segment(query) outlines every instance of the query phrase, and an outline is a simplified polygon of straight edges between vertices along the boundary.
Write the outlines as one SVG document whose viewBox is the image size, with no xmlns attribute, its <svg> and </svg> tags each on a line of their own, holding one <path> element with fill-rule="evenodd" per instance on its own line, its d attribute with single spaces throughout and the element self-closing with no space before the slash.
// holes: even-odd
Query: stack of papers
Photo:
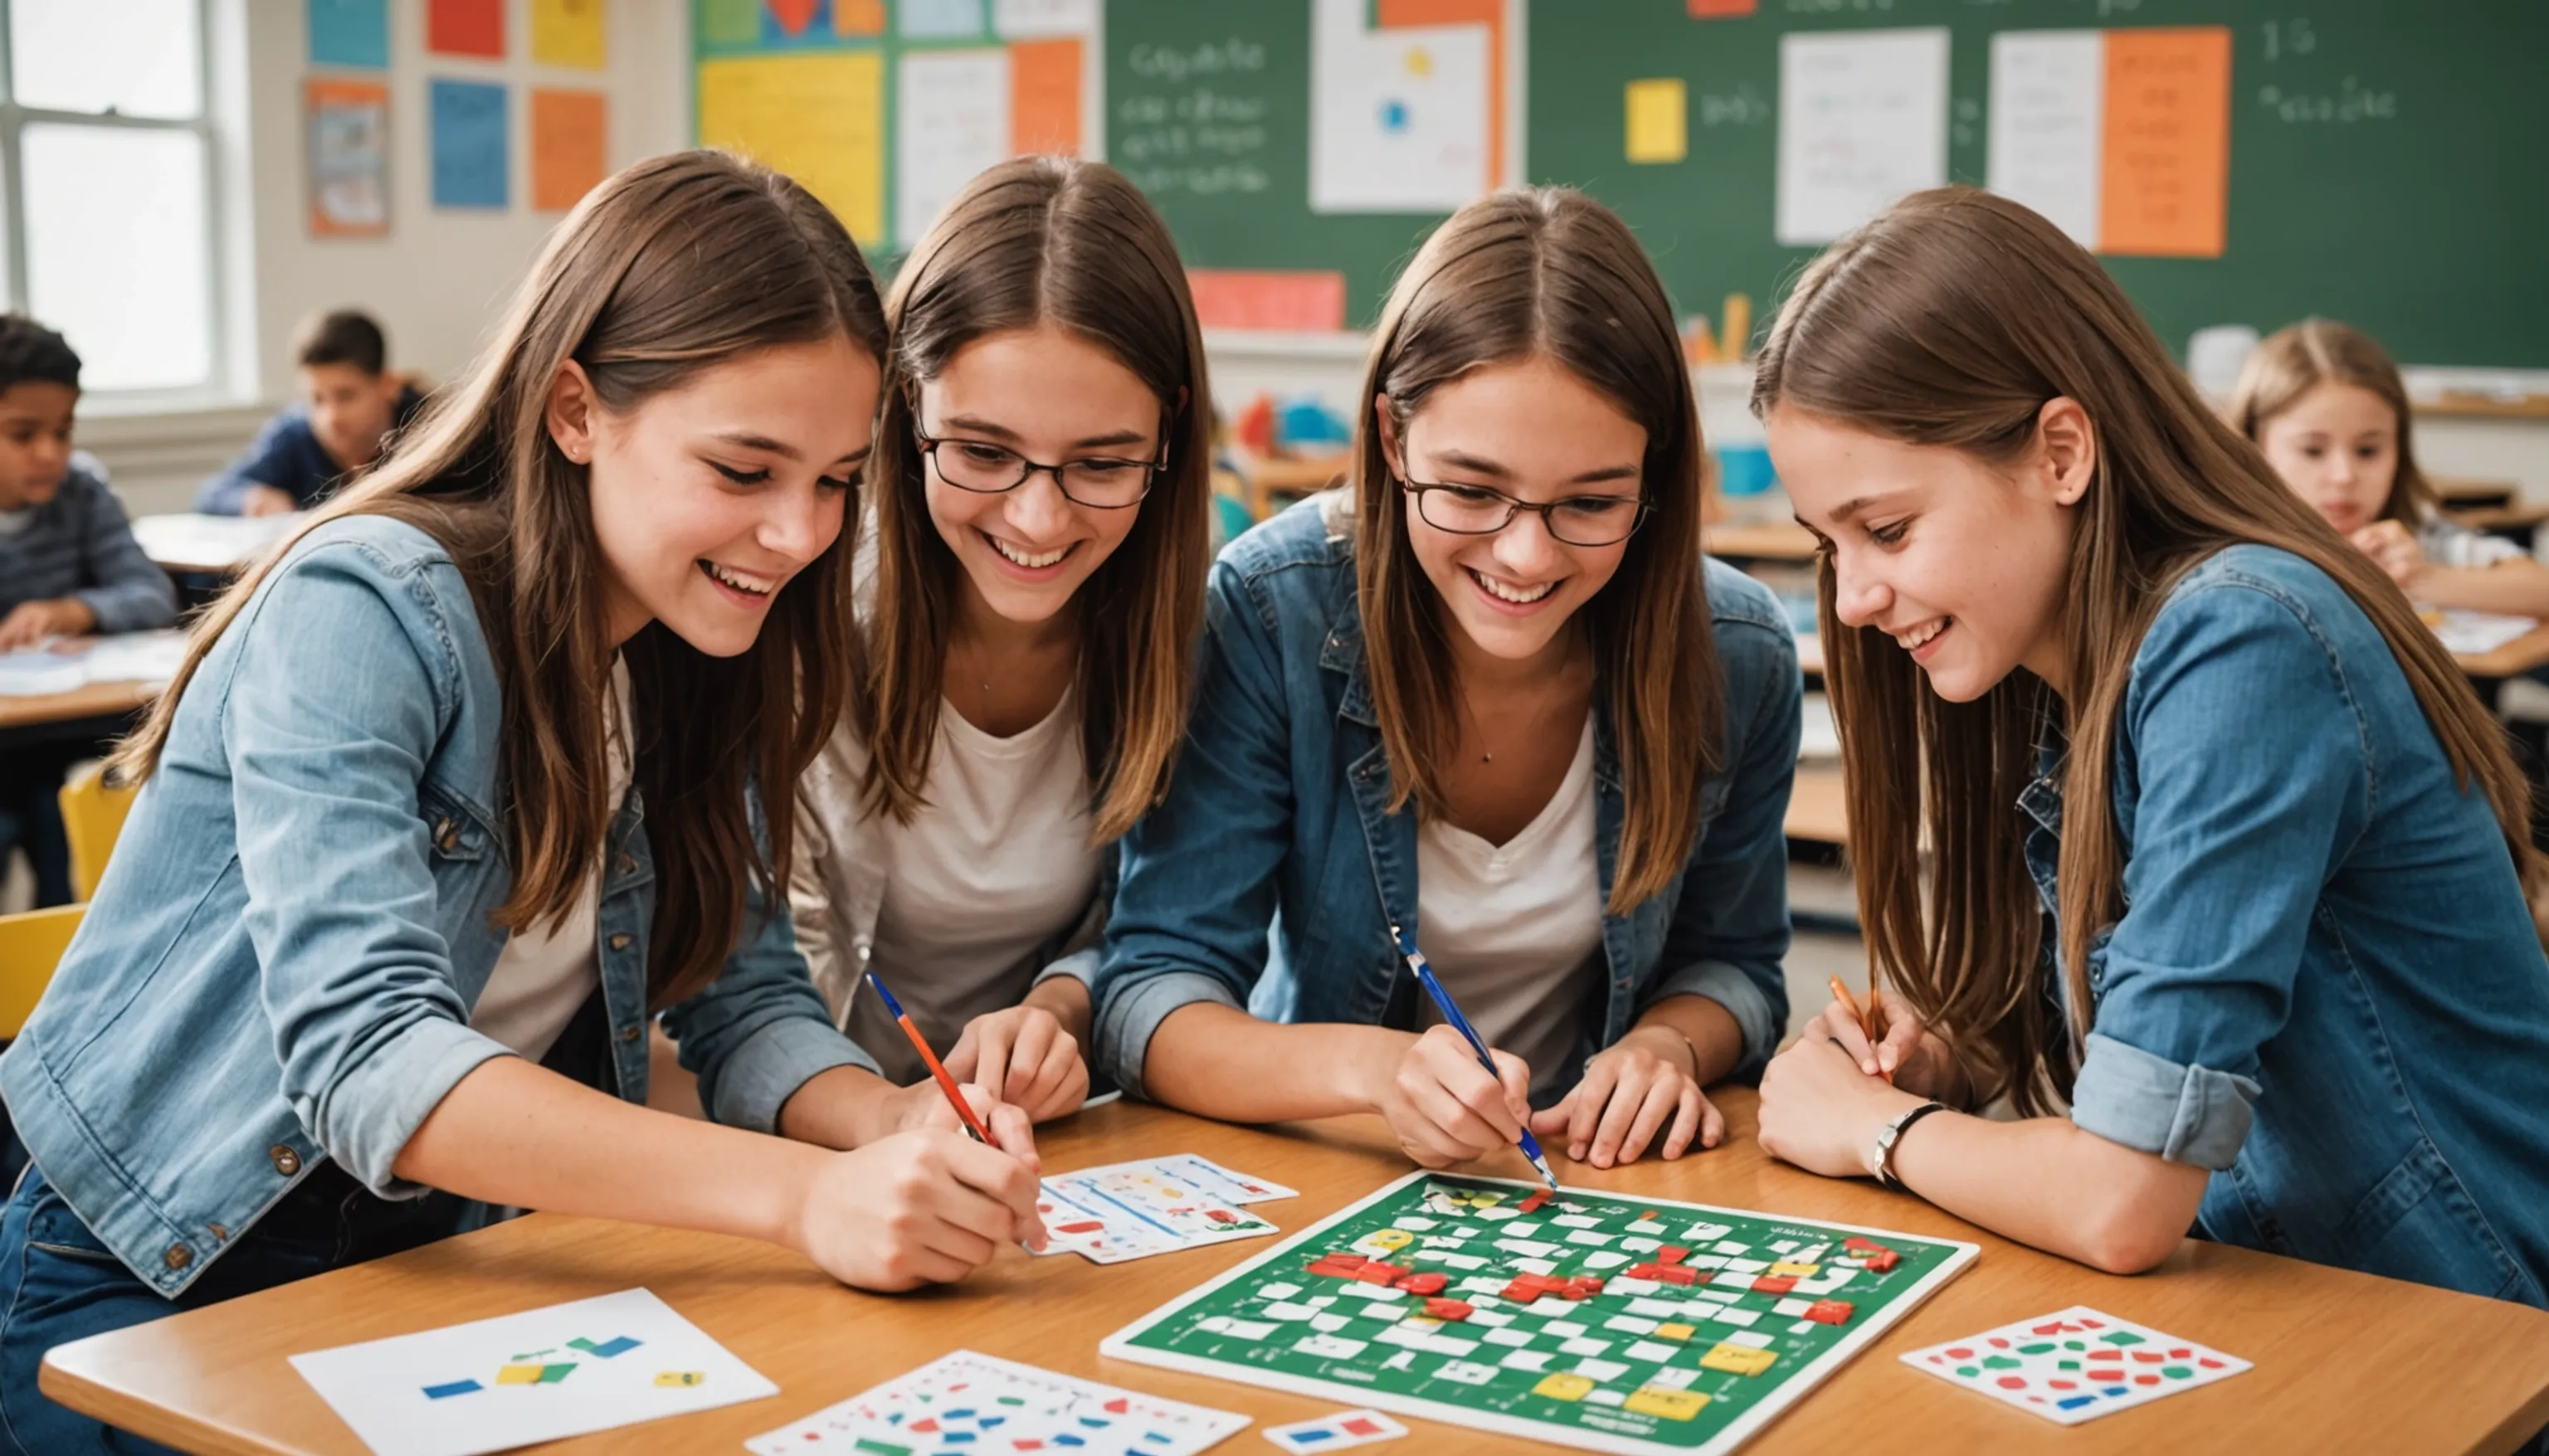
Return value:
<svg viewBox="0 0 2549 1456">
<path fill-rule="evenodd" d="M 47 695 L 72 691 L 94 683 L 131 682 L 157 685 L 169 682 L 183 659 L 187 635 L 175 629 L 83 640 L 66 646 L 0 653 L 0 696 Z"/>
</svg>

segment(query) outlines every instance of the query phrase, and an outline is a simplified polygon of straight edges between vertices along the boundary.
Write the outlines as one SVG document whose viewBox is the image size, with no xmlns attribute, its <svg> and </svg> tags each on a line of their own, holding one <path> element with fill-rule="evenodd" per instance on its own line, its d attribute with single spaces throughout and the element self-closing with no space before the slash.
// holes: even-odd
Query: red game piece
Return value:
<svg viewBox="0 0 2549 1456">
<path fill-rule="evenodd" d="M 1687 1287 L 1706 1281 L 1706 1273 L 1680 1265 L 1656 1265 L 1655 1273 L 1651 1278 L 1659 1283 Z"/>
<path fill-rule="evenodd" d="M 1355 1263 L 1341 1262 L 1338 1255 L 1327 1255 L 1307 1265 L 1307 1272 L 1318 1276 L 1350 1280 L 1355 1279 L 1363 1264 L 1359 1257 Z"/>
<path fill-rule="evenodd" d="M 1500 1293 L 1500 1297 L 1511 1302 L 1527 1305 L 1532 1303 L 1546 1291 L 1538 1285 L 1526 1284 L 1519 1279 L 1508 1284 Z"/>
<path fill-rule="evenodd" d="M 1517 1213 L 1527 1215 L 1536 1212 L 1548 1201 L 1550 1194 L 1545 1188 L 1533 1192 L 1517 1206 Z"/>
<path fill-rule="evenodd" d="M 1894 1269 L 1900 1263 L 1900 1256 L 1897 1251 L 1890 1249 L 1882 1249 L 1867 1258 L 1864 1266 L 1870 1271 L 1876 1273 L 1886 1273 Z"/>
<path fill-rule="evenodd" d="M 1640 1222 L 1654 1221 L 1660 1222 L 1662 1216 L 1657 1210 L 1646 1210 L 1641 1215 Z"/>
<path fill-rule="evenodd" d="M 1448 1284 L 1448 1276 L 1440 1272 L 1429 1271 L 1408 1274 L 1396 1281 L 1395 1288 L 1417 1296 L 1432 1296 L 1440 1293 Z"/>
<path fill-rule="evenodd" d="M 1659 1247 L 1655 1252 L 1655 1261 L 1662 1264 L 1673 1265 L 1682 1263 L 1692 1251 L 1685 1247 L 1666 1244 Z"/>
<path fill-rule="evenodd" d="M 1360 1254 L 1346 1251 L 1332 1251 L 1321 1256 L 1323 1262 L 1330 1262 L 1347 1269 L 1357 1269 L 1369 1262 L 1368 1257 Z"/>
<path fill-rule="evenodd" d="M 1571 1302 L 1578 1301 L 1601 1293 L 1604 1282 L 1601 1278 L 1593 1276 L 1577 1276 L 1568 1279 L 1562 1288 L 1557 1291 L 1563 1298 Z"/>
<path fill-rule="evenodd" d="M 1851 1303 L 1826 1299 L 1815 1302 L 1805 1313 L 1804 1318 L 1810 1320 L 1835 1325 L 1844 1324 L 1854 1315 L 1854 1307 Z"/>
<path fill-rule="evenodd" d="M 1787 1296 L 1793 1291 L 1796 1281 L 1795 1277 L 1763 1275 L 1755 1278 L 1750 1287 L 1754 1292 L 1774 1296 Z"/>
<path fill-rule="evenodd" d="M 1847 1252 L 1862 1255 L 1879 1251 L 1884 1247 L 1863 1237 L 1853 1235 L 1844 1239 L 1841 1246 Z"/>
<path fill-rule="evenodd" d="M 1474 1312 L 1469 1304 L 1454 1299 L 1435 1298 L 1426 1300 L 1424 1307 L 1425 1314 L 1429 1317 L 1449 1322 L 1455 1322 L 1465 1320 Z"/>
<path fill-rule="evenodd" d="M 1394 1285 L 1397 1280 L 1408 1275 L 1409 1270 L 1382 1262 L 1374 1261 L 1367 1263 L 1353 1274 L 1355 1279 L 1382 1286 Z"/>
</svg>

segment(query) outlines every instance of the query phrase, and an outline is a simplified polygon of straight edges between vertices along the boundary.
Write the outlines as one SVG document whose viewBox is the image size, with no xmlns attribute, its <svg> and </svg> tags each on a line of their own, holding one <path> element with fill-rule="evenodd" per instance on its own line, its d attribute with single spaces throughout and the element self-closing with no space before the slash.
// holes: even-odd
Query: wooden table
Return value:
<svg viewBox="0 0 2549 1456">
<path fill-rule="evenodd" d="M 1577 1186 L 1806 1215 L 1980 1243 L 1981 1259 L 1746 1448 L 1763 1454 L 1865 1450 L 1910 1433 L 1922 1450 L 2017 1452 L 2502 1452 L 2549 1420 L 2549 1314 L 2189 1239 L 2157 1272 L 2129 1279 L 2103 1275 L 1984 1233 L 1910 1197 L 1809 1175 L 1767 1159 L 1752 1139 L 1754 1094 L 1737 1087 L 1719 1095 L 1734 1135 L 1726 1147 L 1677 1162 L 1602 1172 L 1566 1163 L 1560 1177 Z M 513 1313 L 644 1285 L 783 1388 L 777 1398 L 538 1447 L 556 1453 L 721 1452 L 961 1346 L 1255 1417 L 1264 1425 L 1313 1416 L 1342 1405 L 1097 1357 L 1100 1337 L 1266 1247 L 1254 1240 L 1102 1268 L 1071 1256 L 1039 1259 L 1011 1250 L 964 1285 L 917 1295 L 880 1298 L 843 1289 L 791 1252 L 741 1239 L 539 1215 L 392 1258 L 54 1349 L 41 1379 L 50 1397 L 168 1444 L 220 1453 L 360 1453 L 362 1446 L 285 1361 L 289 1354 Z M 2251 1358 L 2257 1368 L 2230 1381 L 2067 1430 L 1901 1367 L 1895 1354 L 2079 1302 Z M 1302 1192 L 1255 1210 L 1291 1231 L 1327 1215 L 1407 1169 L 1375 1118 L 1259 1130 L 1223 1126 L 1122 1102 L 1045 1130 L 1046 1165 L 1059 1171 L 1150 1154 L 1191 1150 Z M 1402 1452 L 1530 1453 L 1549 1446 L 1414 1420 Z M 1236 1456 L 1267 1448 L 1252 1430 L 1218 1449 Z"/>
<path fill-rule="evenodd" d="M 2549 665 L 2549 622 L 2485 653 L 2455 654 L 2455 661 L 2472 682 L 2482 699 L 2493 712 L 2498 708 L 2504 681 Z"/>
<path fill-rule="evenodd" d="M 1792 521 L 1767 520 L 1718 523 L 1703 528 L 1702 541 L 1707 553 L 1731 561 L 1810 561 L 1816 553 L 1815 538 L 1807 528 Z"/>
<path fill-rule="evenodd" d="M 299 525 L 301 518 L 298 514 L 260 517 L 224 516 L 190 512 L 177 512 L 139 517 L 131 523 L 136 539 L 152 562 L 171 574 L 226 576 L 253 564 L 268 549 Z"/>
<path fill-rule="evenodd" d="M 1275 512 L 1286 500 L 1314 494 L 1345 482 L 1351 474 L 1352 459 L 1349 451 L 1313 457 L 1280 456 L 1258 459 L 1243 472 L 1247 488 L 1247 505 L 1253 517 L 1262 521 Z"/>
<path fill-rule="evenodd" d="M 151 682 L 90 683 L 66 692 L 25 696 L 0 695 L 0 729 L 35 727 L 124 714 L 148 704 L 158 691 L 160 684 Z"/>
<path fill-rule="evenodd" d="M 1796 773 L 1784 824 L 1784 835 L 1790 839 L 1846 847 L 1847 833 L 1842 771 L 1837 767 L 1801 768 Z"/>
</svg>

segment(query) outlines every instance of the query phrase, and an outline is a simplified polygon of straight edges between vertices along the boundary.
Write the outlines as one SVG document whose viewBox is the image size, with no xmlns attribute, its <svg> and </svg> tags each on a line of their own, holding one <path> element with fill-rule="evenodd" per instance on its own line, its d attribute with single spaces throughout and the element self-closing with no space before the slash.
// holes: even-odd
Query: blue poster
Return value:
<svg viewBox="0 0 2549 1456">
<path fill-rule="evenodd" d="M 313 66 L 386 68 L 389 64 L 389 33 L 388 0 L 307 0 L 308 57 Z"/>
<path fill-rule="evenodd" d="M 507 88 L 501 84 L 434 79 L 430 87 L 430 117 L 432 200 L 434 207 L 504 210 L 510 202 Z"/>
</svg>

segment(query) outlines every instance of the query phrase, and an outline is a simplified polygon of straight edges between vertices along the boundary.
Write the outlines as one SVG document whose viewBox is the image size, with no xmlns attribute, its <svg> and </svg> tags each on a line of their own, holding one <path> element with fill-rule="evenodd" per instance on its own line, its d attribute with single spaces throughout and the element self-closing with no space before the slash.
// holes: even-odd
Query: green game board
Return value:
<svg viewBox="0 0 2549 1456">
<path fill-rule="evenodd" d="M 1519 1208 L 1540 1185 L 1421 1171 L 1393 1183 L 1106 1338 L 1107 1356 L 1583 1448 L 1626 1454 L 1731 1451 L 1974 1260 L 1976 1245 L 1701 1205 L 1568 1190 L 1531 1213 Z M 1542 1289 L 1591 1277 L 1604 1281 L 1598 1292 L 1558 1290 L 1520 1299 L 1524 1283 Z M 1443 1286 L 1431 1298 L 1469 1306 L 1426 1315 L 1434 1275 Z"/>
</svg>

